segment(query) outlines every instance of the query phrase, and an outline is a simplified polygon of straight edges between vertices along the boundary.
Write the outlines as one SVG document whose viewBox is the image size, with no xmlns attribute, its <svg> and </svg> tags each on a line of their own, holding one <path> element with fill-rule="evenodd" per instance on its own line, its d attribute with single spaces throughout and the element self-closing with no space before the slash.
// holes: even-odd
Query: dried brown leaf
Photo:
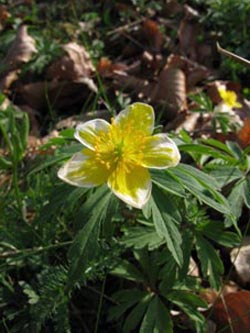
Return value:
<svg viewBox="0 0 250 333">
<path fill-rule="evenodd" d="M 63 81 L 39 82 L 27 84 L 20 87 L 17 90 L 19 97 L 23 102 L 32 108 L 36 110 L 42 110 L 47 108 L 64 109 L 66 110 L 71 107 L 83 101 L 91 92 L 96 93 L 95 87 L 96 86 L 92 87 L 92 79 L 89 83 L 87 78 L 82 82 L 75 82 Z"/>
<path fill-rule="evenodd" d="M 185 74 L 182 70 L 178 68 L 170 67 L 166 65 L 160 74 L 158 79 L 158 83 L 154 90 L 152 99 L 155 102 L 163 104 L 166 107 L 165 118 L 174 118 L 178 113 L 186 108 L 186 78 Z"/>
<path fill-rule="evenodd" d="M 211 315 L 208 316 L 216 323 L 218 331 L 225 333 L 250 333 L 250 292 L 245 290 L 237 292 L 228 294 L 219 298 L 210 311 L 211 311 Z"/>
<path fill-rule="evenodd" d="M 237 134 L 237 138 L 240 144 L 243 148 L 245 148 L 250 145 L 250 118 L 245 118 L 243 126 Z"/>
<path fill-rule="evenodd" d="M 77 43 L 72 42 L 67 44 L 62 47 L 67 54 L 57 60 L 48 68 L 47 73 L 47 78 L 55 80 L 64 80 L 77 82 L 81 82 L 84 78 L 88 78 L 93 74 L 95 70 L 89 55 L 83 46 L 78 45 Z"/>
<path fill-rule="evenodd" d="M 185 55 L 192 60 L 197 60 L 197 39 L 199 32 L 199 25 L 197 22 L 198 12 L 197 12 L 189 6 L 185 4 L 184 9 L 185 15 L 183 19 L 180 24 L 178 32 L 179 43 L 180 51 Z"/>
<path fill-rule="evenodd" d="M 5 90 L 9 88 L 13 82 L 17 80 L 20 68 L 22 64 L 27 62 L 31 60 L 33 54 L 37 52 L 35 45 L 35 41 L 32 37 L 28 35 L 27 26 L 21 25 L 18 30 L 17 35 L 9 50 L 8 51 L 6 56 L 2 63 L 4 70 L 0 76 L 0 89 Z"/>
<path fill-rule="evenodd" d="M 103 77 L 110 77 L 110 78 L 117 72 L 125 72 L 127 71 L 127 67 L 125 64 L 121 63 L 112 63 L 108 58 L 102 57 L 99 62 L 97 66 L 97 70 L 99 74 Z"/>
<path fill-rule="evenodd" d="M 143 39 L 144 39 L 148 46 L 155 52 L 159 52 L 161 49 L 163 42 L 163 36 L 160 30 L 158 23 L 150 19 L 146 19 L 143 23 L 142 28 Z"/>
<path fill-rule="evenodd" d="M 8 51 L 5 59 L 4 60 L 4 64 L 9 68 L 16 68 L 23 63 L 25 63 L 31 60 L 33 54 L 38 52 L 35 46 L 35 40 L 28 34 L 26 25 L 21 25 L 18 30 L 16 37 L 13 43 Z"/>
</svg>

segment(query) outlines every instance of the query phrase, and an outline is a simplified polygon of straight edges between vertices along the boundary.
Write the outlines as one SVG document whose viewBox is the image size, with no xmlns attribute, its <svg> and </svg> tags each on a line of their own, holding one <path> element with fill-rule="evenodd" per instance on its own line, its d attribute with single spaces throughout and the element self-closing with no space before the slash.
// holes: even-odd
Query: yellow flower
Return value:
<svg viewBox="0 0 250 333">
<path fill-rule="evenodd" d="M 237 101 L 237 96 L 235 92 L 233 91 L 227 90 L 223 87 L 219 87 L 221 88 L 218 88 L 219 93 L 223 103 L 230 109 L 235 108 L 240 108 L 243 106 L 238 102 Z"/>
<path fill-rule="evenodd" d="M 61 179 L 73 185 L 84 187 L 93 187 L 106 183 L 115 195 L 128 204 L 137 208 L 142 208 L 146 203 L 150 197 L 152 184 L 150 174 L 148 168 L 164 169 L 170 167 L 176 166 L 181 158 L 177 147 L 173 141 L 164 133 L 152 135 L 154 127 L 154 111 L 152 107 L 143 103 L 136 103 L 131 105 L 121 112 L 112 120 L 111 124 L 101 119 L 92 120 L 78 125 L 75 132 L 75 138 L 85 146 L 81 151 L 77 153 L 59 170 L 58 175 Z"/>
</svg>

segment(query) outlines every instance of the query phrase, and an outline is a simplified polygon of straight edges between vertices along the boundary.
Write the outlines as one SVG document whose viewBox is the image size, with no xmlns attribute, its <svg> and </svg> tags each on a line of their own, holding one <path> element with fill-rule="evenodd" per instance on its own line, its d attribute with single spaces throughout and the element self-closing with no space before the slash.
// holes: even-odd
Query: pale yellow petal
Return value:
<svg viewBox="0 0 250 333">
<path fill-rule="evenodd" d="M 136 208 L 142 208 L 147 202 L 150 197 L 152 185 L 151 182 L 150 175 L 147 169 L 139 166 L 133 166 L 131 165 L 126 167 L 118 168 L 111 174 L 108 180 L 108 185 L 116 196 L 126 203 Z"/>
<path fill-rule="evenodd" d="M 97 141 L 97 137 L 101 140 L 105 141 L 107 133 L 109 132 L 111 126 L 109 123 L 102 119 L 96 119 L 83 123 L 79 124 L 76 128 L 75 133 L 75 138 L 79 141 L 84 145 L 90 149 L 93 150 L 95 149 L 95 145 Z"/>
<path fill-rule="evenodd" d="M 178 149 L 175 143 L 165 133 L 161 133 L 147 138 L 142 159 L 142 166 L 150 168 L 163 169 L 176 166 L 180 160 L 180 154 Z"/>
<path fill-rule="evenodd" d="M 109 172 L 106 166 L 97 161 L 96 161 L 95 157 L 94 152 L 86 148 L 80 152 L 76 153 L 73 157 L 60 168 L 58 172 L 58 177 L 68 183 L 72 185 L 83 187 L 94 187 L 106 183 L 109 175 Z"/>
<path fill-rule="evenodd" d="M 138 102 L 128 106 L 125 110 L 121 111 L 118 115 L 114 120 L 114 124 L 119 126 L 124 135 L 132 135 L 136 133 L 141 133 L 139 134 L 147 136 L 152 134 L 154 127 L 154 112 L 153 108 L 149 105 L 144 103 L 140 103 Z"/>
</svg>

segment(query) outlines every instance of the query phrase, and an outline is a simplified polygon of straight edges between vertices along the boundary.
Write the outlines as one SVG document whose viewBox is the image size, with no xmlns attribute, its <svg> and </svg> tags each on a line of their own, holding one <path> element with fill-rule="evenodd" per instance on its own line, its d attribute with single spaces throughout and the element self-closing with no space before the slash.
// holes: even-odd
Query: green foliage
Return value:
<svg viewBox="0 0 250 333">
<path fill-rule="evenodd" d="M 249 208 L 249 159 L 248 150 L 243 150 L 233 142 L 222 143 L 212 139 L 192 140 L 184 131 L 179 138 L 179 147 L 183 154 L 183 163 L 172 169 L 152 171 L 153 189 L 151 198 L 142 211 L 132 210 L 119 203 L 106 186 L 91 190 L 76 188 L 61 183 L 56 177 L 55 172 L 59 163 L 80 148 L 72 142 L 72 130 L 61 132 L 61 137 L 48 143 L 43 149 L 47 149 L 56 144 L 57 148 L 54 155 L 43 159 L 38 155 L 27 168 L 24 157 L 27 138 L 28 120 L 11 107 L 2 117 L 3 147 L 8 149 L 7 161 L 11 164 L 2 171 L 7 172 L 15 165 L 16 170 L 25 177 L 20 188 L 20 182 L 15 183 L 0 207 L 4 222 L 1 227 L 2 269 L 4 273 L 2 281 L 1 305 L 3 318 L 1 325 L 12 333 L 24 328 L 39 332 L 49 325 L 57 332 L 71 332 L 72 295 L 81 291 L 90 284 L 105 279 L 115 279 L 116 283 L 108 293 L 113 305 L 109 307 L 109 319 L 113 325 L 125 332 L 173 332 L 179 324 L 171 314 L 172 309 L 183 311 L 194 324 L 196 332 L 204 332 L 204 320 L 197 308 L 206 306 L 197 296 L 201 284 L 189 275 L 189 263 L 194 251 L 201 270 L 202 279 L 216 289 L 220 288 L 224 269 L 219 250 L 221 246 L 231 247 L 239 244 L 240 238 L 237 222 L 244 207 Z M 14 311 L 12 301 L 18 292 L 21 296 L 19 308 Z M 19 274 L 18 287 L 8 280 L 14 274 Z M 29 223 L 27 212 L 36 211 Z M 191 164 L 184 163 L 187 157 L 193 159 Z M 93 302 L 93 310 L 96 314 L 98 304 Z M 13 142 L 7 143 L 12 131 Z M 18 195 L 20 207 L 16 204 Z M 90 322 L 95 323 L 94 315 Z"/>
<path fill-rule="evenodd" d="M 199 309 L 207 306 L 199 297 L 200 288 L 205 284 L 217 290 L 221 288 L 224 266 L 221 254 L 222 247 L 230 248 L 241 244 L 241 229 L 239 223 L 244 211 L 250 208 L 250 163 L 249 148 L 243 149 L 235 142 L 223 143 L 213 139 L 193 139 L 184 131 L 175 139 L 182 154 L 182 162 L 175 168 L 151 171 L 153 187 L 151 199 L 141 212 L 118 201 L 106 186 L 93 189 L 75 188 L 60 181 L 56 174 L 62 162 L 81 149 L 73 140 L 74 129 L 68 129 L 61 132 L 59 137 L 53 138 L 30 158 L 27 153 L 29 122 L 27 115 L 10 105 L 5 111 L 1 107 L 5 97 L 0 95 L 0 150 L 5 153 L 0 155 L 0 270 L 0 331 L 13 333 L 24 332 L 98 332 L 108 332 L 171 333 L 181 329 L 178 317 L 172 315 L 175 310 L 188 317 L 193 331 L 199 333 L 205 332 L 205 320 Z M 46 30 L 41 36 L 35 29 L 30 31 L 36 40 L 37 53 L 22 69 L 23 73 L 42 75 L 44 70 L 61 52 L 59 45 L 67 41 L 70 34 L 85 44 L 93 45 L 90 56 L 96 60 L 103 55 L 104 43 L 100 33 L 82 29 L 76 37 L 79 26 L 74 25 L 79 15 L 93 31 L 99 21 L 99 9 L 103 7 L 101 18 L 105 30 L 112 25 L 112 8 L 100 1 L 93 10 L 90 3 L 62 2 L 51 5 L 45 16 L 46 20 L 52 22 L 70 12 L 71 30 L 58 34 L 58 30 L 47 22 Z M 224 1 L 206 0 L 209 8 L 205 22 L 209 30 L 221 34 L 221 44 L 242 56 L 250 58 L 246 33 L 249 24 L 247 20 L 250 8 L 248 1 Z M 204 94 L 189 97 L 196 102 L 201 116 L 209 112 L 213 120 L 213 130 L 227 131 L 233 129 L 227 116 L 215 114 L 211 100 Z M 18 19 L 10 18 L 15 27 L 0 37 L 2 57 L 6 53 L 14 37 L 16 28 L 20 23 Z M 154 1 L 134 1 L 130 2 L 142 13 L 161 10 L 164 5 Z M 33 22 L 40 19 L 34 3 L 31 12 L 22 7 L 26 21 Z M 195 261 L 200 271 L 198 279 L 189 273 L 190 259 Z M 117 104 L 124 107 L 130 103 L 130 97 L 122 94 L 117 97 Z M 102 103 L 111 104 L 100 81 Z M 242 15 L 243 19 L 235 25 L 235 7 Z M 121 15 L 131 18 L 131 12 L 125 10 Z M 92 13 L 84 13 L 85 6 L 91 8 Z M 193 0 L 196 4 L 203 5 L 204 1 Z M 233 70 L 239 70 L 238 63 Z"/>
</svg>

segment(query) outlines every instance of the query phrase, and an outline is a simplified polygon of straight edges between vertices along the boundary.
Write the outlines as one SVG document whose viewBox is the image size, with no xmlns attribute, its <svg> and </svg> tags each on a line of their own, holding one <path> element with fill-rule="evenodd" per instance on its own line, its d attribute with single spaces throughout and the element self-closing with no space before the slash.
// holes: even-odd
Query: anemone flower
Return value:
<svg viewBox="0 0 250 333">
<path fill-rule="evenodd" d="M 153 135 L 154 123 L 154 111 L 152 107 L 143 103 L 134 103 L 121 112 L 109 123 L 101 119 L 92 120 L 78 125 L 75 131 L 75 138 L 84 145 L 83 149 L 77 153 L 67 162 L 61 167 L 58 173 L 59 178 L 70 184 L 81 187 L 94 187 L 106 183 L 113 193 L 127 204 L 137 208 L 142 208 L 150 198 L 152 185 L 150 174 L 148 168 L 163 169 L 176 166 L 181 158 L 176 144 L 164 133 Z"/>
<path fill-rule="evenodd" d="M 241 108 L 242 106 L 237 100 L 237 96 L 235 92 L 234 91 L 226 90 L 224 86 L 222 86 L 217 89 L 222 100 L 216 108 L 220 111 L 223 112 L 228 112 L 232 111 L 233 108 Z"/>
</svg>

